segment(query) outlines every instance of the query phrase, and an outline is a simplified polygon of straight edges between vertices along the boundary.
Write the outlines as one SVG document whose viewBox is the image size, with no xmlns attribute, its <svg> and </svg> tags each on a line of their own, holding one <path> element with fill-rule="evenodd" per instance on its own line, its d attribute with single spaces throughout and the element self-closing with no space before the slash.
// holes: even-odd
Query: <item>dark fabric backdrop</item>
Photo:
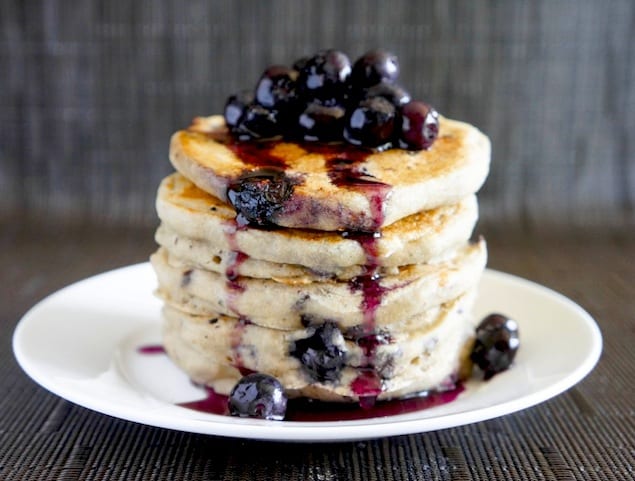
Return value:
<svg viewBox="0 0 635 481">
<path fill-rule="evenodd" d="M 1 0 L 0 11 L 0 219 L 7 220 L 13 216 L 149 225 L 156 222 L 152 200 L 160 178 L 171 170 L 167 160 L 168 136 L 195 116 L 220 112 L 226 96 L 239 88 L 251 87 L 266 64 L 291 62 L 295 58 L 328 46 L 343 49 L 353 57 L 380 45 L 398 53 L 402 67 L 402 81 L 417 97 L 431 101 L 444 115 L 476 123 L 493 141 L 493 169 L 481 196 L 481 216 L 487 222 L 503 227 L 514 226 L 529 230 L 587 227 L 634 227 L 635 218 L 635 2 L 628 0 L 600 2 L 590 0 L 494 1 L 360 1 L 325 0 L 301 2 L 294 0 L 258 1 L 38 1 Z"/>
</svg>

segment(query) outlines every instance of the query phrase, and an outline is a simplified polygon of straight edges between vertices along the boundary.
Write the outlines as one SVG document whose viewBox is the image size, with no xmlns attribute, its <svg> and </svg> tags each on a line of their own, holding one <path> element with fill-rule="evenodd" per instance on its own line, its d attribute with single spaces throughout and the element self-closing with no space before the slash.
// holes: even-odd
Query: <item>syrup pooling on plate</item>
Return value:
<svg viewBox="0 0 635 481">
<path fill-rule="evenodd" d="M 163 345 L 157 344 L 155 345 L 144 345 L 137 348 L 137 352 L 141 354 L 165 354 L 165 349 Z"/>
<path fill-rule="evenodd" d="M 307 422 L 324 422 L 361 420 L 412 413 L 449 403 L 455 400 L 464 390 L 463 384 L 457 384 L 452 390 L 429 393 L 404 399 L 378 402 L 363 406 L 352 404 L 332 403 L 302 399 L 288 399 L 285 419 L 286 421 Z M 215 392 L 212 388 L 205 387 L 206 396 L 201 399 L 177 404 L 179 406 L 208 414 L 229 415 L 228 401 L 229 397 Z"/>
</svg>

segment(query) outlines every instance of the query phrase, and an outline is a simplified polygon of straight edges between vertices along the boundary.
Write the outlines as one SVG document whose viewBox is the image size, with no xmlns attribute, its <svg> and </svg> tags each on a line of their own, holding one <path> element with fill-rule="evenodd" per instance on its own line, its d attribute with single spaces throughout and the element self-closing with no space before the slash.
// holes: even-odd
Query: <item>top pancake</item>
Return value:
<svg viewBox="0 0 635 481">
<path fill-rule="evenodd" d="M 281 141 L 257 142 L 240 142 L 233 140 L 228 133 L 222 115 L 195 119 L 189 129 L 178 131 L 171 138 L 170 159 L 175 168 L 200 188 L 226 202 L 228 185 L 247 173 L 268 167 L 282 169 L 295 185 L 292 192 L 270 220 L 278 226 L 324 230 L 376 231 L 414 213 L 457 202 L 478 190 L 488 174 L 490 155 L 490 140 L 474 126 L 441 117 L 439 136 L 429 150 L 413 152 L 400 149 L 392 149 L 381 152 L 371 152 L 344 144 L 330 145 Z"/>
</svg>

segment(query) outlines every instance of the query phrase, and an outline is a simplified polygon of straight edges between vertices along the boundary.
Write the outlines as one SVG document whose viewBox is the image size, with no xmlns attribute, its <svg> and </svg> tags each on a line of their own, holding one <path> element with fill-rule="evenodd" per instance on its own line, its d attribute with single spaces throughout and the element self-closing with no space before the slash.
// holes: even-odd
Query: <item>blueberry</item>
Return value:
<svg viewBox="0 0 635 481">
<path fill-rule="evenodd" d="M 227 100 L 224 109 L 224 113 L 226 124 L 230 127 L 235 127 L 239 122 L 248 105 L 250 105 L 253 101 L 254 97 L 252 92 L 245 90 L 230 96 Z"/>
<path fill-rule="evenodd" d="M 341 139 L 345 112 L 343 108 L 337 106 L 329 107 L 314 103 L 310 103 L 298 119 L 298 124 L 299 134 L 305 141 L 332 141 Z"/>
<path fill-rule="evenodd" d="M 293 184 L 284 172 L 273 169 L 260 169 L 241 176 L 230 184 L 227 191 L 227 197 L 237 212 L 236 221 L 241 225 L 251 225 L 263 227 L 271 226 L 276 213 L 290 196 L 293 191 Z"/>
<path fill-rule="evenodd" d="M 343 342 L 342 334 L 338 327 L 332 322 L 327 322 L 317 327 L 310 327 L 308 331 L 312 332 L 310 336 L 306 338 L 297 340 L 291 347 L 290 354 L 299 359 L 306 373 L 314 380 L 318 382 L 332 382 L 338 380 L 342 369 L 346 360 L 346 353 L 335 344 L 338 342 Z"/>
<path fill-rule="evenodd" d="M 232 132 L 241 140 L 262 139 L 267 139 L 279 135 L 278 115 L 277 111 L 268 109 L 258 104 L 249 104 L 245 109 L 243 114 L 240 118 L 239 122 L 232 128 Z"/>
<path fill-rule="evenodd" d="M 297 71 L 283 66 L 274 65 L 267 68 L 261 77 L 256 87 L 256 102 L 261 105 L 270 109 L 281 110 L 291 106 L 297 101 L 296 88 Z"/>
<path fill-rule="evenodd" d="M 348 89 L 348 81 L 351 71 L 350 59 L 342 52 L 335 50 L 326 50 L 318 53 L 306 61 L 299 72 L 297 83 L 300 91 L 307 102 L 316 101 L 328 106 L 340 105 L 344 102 Z"/>
<path fill-rule="evenodd" d="M 514 359 L 519 346 L 519 339 L 517 322 L 501 314 L 494 313 L 485 317 L 476 329 L 476 338 L 471 355 L 471 359 L 483 372 L 486 380 L 510 367 Z"/>
<path fill-rule="evenodd" d="M 391 84 L 383 82 L 375 85 L 366 90 L 364 94 L 366 98 L 377 97 L 382 97 L 389 101 L 396 107 L 400 107 L 410 102 L 411 98 L 410 94 L 402 87 L 396 84 Z"/>
<path fill-rule="evenodd" d="M 437 111 L 427 104 L 419 101 L 410 101 L 401 108 L 401 124 L 400 129 L 399 144 L 401 148 L 413 150 L 419 150 L 428 149 L 434 142 L 438 135 L 439 129 L 439 120 Z"/>
<path fill-rule="evenodd" d="M 384 50 L 377 49 L 369 51 L 357 60 L 353 66 L 351 77 L 352 83 L 355 88 L 368 88 L 381 82 L 390 83 L 394 83 L 397 79 L 399 75 L 399 66 L 397 57 L 393 54 Z"/>
<path fill-rule="evenodd" d="M 307 64 L 311 57 L 305 56 L 298 59 L 292 64 L 292 68 L 297 71 L 301 71 Z"/>
<path fill-rule="evenodd" d="M 380 149 L 389 147 L 393 137 L 396 114 L 396 108 L 388 101 L 382 97 L 373 97 L 362 101 L 359 105 L 350 111 L 345 122 L 344 133 L 345 140 L 354 145 Z"/>
<path fill-rule="evenodd" d="M 265 374 L 257 373 L 253 373 L 245 376 L 236 384 L 230 394 L 228 401 L 229 412 L 232 416 L 247 417 L 274 420 L 283 420 L 286 414 L 287 400 L 282 384 L 274 377 Z"/>
</svg>

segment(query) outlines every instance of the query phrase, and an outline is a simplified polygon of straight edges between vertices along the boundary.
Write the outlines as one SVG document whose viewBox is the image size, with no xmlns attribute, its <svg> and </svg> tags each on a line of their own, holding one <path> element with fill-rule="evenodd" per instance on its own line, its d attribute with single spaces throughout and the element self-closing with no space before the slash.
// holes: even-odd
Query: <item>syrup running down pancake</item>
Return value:
<svg viewBox="0 0 635 481">
<path fill-rule="evenodd" d="M 163 300 L 164 344 L 167 354 L 192 380 L 229 397 L 229 411 L 234 415 L 280 419 L 281 403 L 268 414 L 261 410 L 271 399 L 258 397 L 274 390 L 278 399 L 304 397 L 315 400 L 370 404 L 377 400 L 396 399 L 452 389 L 470 373 L 476 323 L 471 312 L 487 257 L 485 240 L 472 238 L 478 215 L 477 193 L 489 172 L 490 140 L 473 125 L 439 116 L 428 104 L 415 100 L 395 82 L 399 71 L 396 57 L 384 51 L 370 51 L 352 65 L 344 53 L 329 49 L 289 66 L 271 66 L 265 71 L 252 92 L 240 92 L 228 98 L 224 116 L 199 117 L 171 137 L 169 158 L 176 171 L 165 178 L 158 189 L 156 207 L 161 222 L 154 236 L 160 247 L 150 258 L 158 279 L 157 295 Z M 252 405 L 240 398 L 248 392 L 256 392 Z"/>
</svg>

